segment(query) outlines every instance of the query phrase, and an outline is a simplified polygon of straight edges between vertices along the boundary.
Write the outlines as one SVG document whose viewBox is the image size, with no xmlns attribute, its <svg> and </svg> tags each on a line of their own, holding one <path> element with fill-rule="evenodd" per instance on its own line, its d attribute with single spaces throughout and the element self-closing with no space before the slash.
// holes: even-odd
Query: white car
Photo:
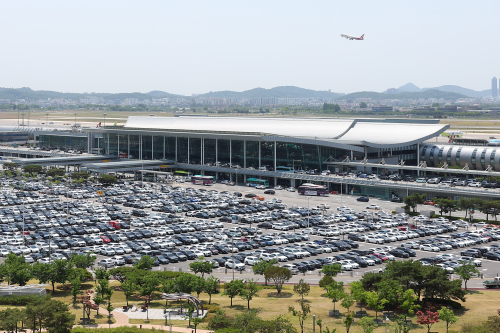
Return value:
<svg viewBox="0 0 500 333">
<path fill-rule="evenodd" d="M 364 208 L 369 209 L 374 209 L 379 210 L 380 208 L 380 206 L 375 204 L 371 204 L 369 205 L 368 205 Z"/>
<path fill-rule="evenodd" d="M 226 261 L 225 266 L 226 268 L 238 270 L 244 270 L 246 265 L 240 262 L 241 261 L 235 260 L 230 259 Z"/>
<path fill-rule="evenodd" d="M 286 264 L 281 267 L 283 267 L 289 269 L 291 271 L 292 275 L 295 275 L 299 273 L 299 272 L 295 265 L 293 264 Z"/>
<path fill-rule="evenodd" d="M 375 235 L 371 235 L 366 238 L 366 242 L 371 243 L 380 244 L 384 244 L 384 239 L 381 238 Z"/>
<path fill-rule="evenodd" d="M 481 187 L 481 183 L 479 182 L 472 182 L 467 185 L 470 187 Z"/>
<path fill-rule="evenodd" d="M 440 251 L 439 247 L 434 246 L 430 244 L 424 244 L 420 246 L 420 249 L 424 251 L 438 252 Z"/>
<path fill-rule="evenodd" d="M 244 263 L 245 264 L 252 266 L 256 264 L 259 260 L 260 259 L 254 256 L 249 256 L 245 258 Z"/>
</svg>

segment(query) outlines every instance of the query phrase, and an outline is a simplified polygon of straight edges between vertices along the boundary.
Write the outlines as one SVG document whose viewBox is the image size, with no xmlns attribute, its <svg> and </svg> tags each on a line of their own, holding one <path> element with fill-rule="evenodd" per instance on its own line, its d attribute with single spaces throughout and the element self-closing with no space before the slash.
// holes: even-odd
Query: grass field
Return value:
<svg viewBox="0 0 500 333">
<path fill-rule="evenodd" d="M 471 291 L 466 297 L 466 302 L 462 303 L 462 308 L 454 313 L 460 318 L 456 324 L 453 329 L 458 330 L 462 325 L 480 323 L 486 321 L 489 316 L 495 316 L 500 306 L 500 291 Z M 265 319 L 271 319 L 284 314 L 300 329 L 297 318 L 288 313 L 288 306 L 300 307 L 299 302 L 300 296 L 293 293 L 293 285 L 284 285 L 281 297 L 276 297 L 274 288 L 270 286 L 260 291 L 259 296 L 250 301 L 250 308 L 259 310 L 259 316 Z M 311 314 L 306 321 L 305 330 L 312 333 L 312 315 L 316 315 L 316 319 L 323 319 L 323 327 L 336 328 L 342 333 L 345 329 L 340 320 L 328 316 L 328 310 L 333 310 L 333 303 L 327 298 L 322 296 L 325 290 L 317 286 L 311 286 L 310 292 L 305 298 L 311 305 Z M 216 293 L 212 298 L 212 303 L 225 311 L 228 315 L 233 316 L 247 310 L 247 302 L 239 297 L 233 298 L 233 306 L 231 307 L 229 298 Z M 69 304 L 70 311 L 76 315 L 77 323 L 83 315 L 81 304 L 73 305 L 69 288 L 56 283 L 56 288 L 53 298 Z M 118 308 L 127 304 L 124 294 L 118 281 L 111 281 L 110 286 L 114 291 L 111 301 L 114 308 Z M 149 308 L 164 309 L 165 301 L 161 299 L 161 293 L 157 291 Z M 91 323 L 108 324 L 108 317 L 101 315 L 97 316 L 95 311 L 91 311 Z M 145 324 L 164 325 L 164 320 L 150 320 L 150 321 L 134 319 L 128 322 L 132 324 Z M 133 295 L 129 301 L 130 305 L 135 303 L 140 307 L 144 302 L 138 293 Z M 445 324 L 440 322 L 431 327 L 433 332 L 445 332 Z M 94 281 L 82 284 L 82 291 L 95 288 Z M 425 333 L 427 329 L 420 325 L 414 325 L 412 332 Z M 172 322 L 174 326 L 187 327 L 188 321 L 177 320 Z M 361 328 L 355 321 L 350 332 L 355 333 L 362 332 Z M 206 305 L 209 299 L 208 294 L 202 293 L 199 298 Z M 335 308 L 345 314 L 345 309 L 340 307 L 340 303 L 337 303 Z M 367 310 L 369 316 L 375 318 L 375 311 Z M 52 293 L 51 286 L 47 286 L 47 295 Z M 199 329 L 206 328 L 206 323 L 201 323 Z M 38 283 L 38 280 L 31 280 L 28 284 Z M 382 332 L 384 328 L 380 327 L 374 332 Z M 0 311 L 6 309 L 8 306 L 0 306 Z M 169 307 L 179 307 L 174 304 L 169 303 Z M 410 317 L 415 324 L 416 317 Z M 102 311 L 107 306 L 103 304 L 101 307 Z M 359 310 L 359 308 L 351 308 L 351 310 Z"/>
<path fill-rule="evenodd" d="M 453 328 L 457 330 L 464 324 L 485 322 L 489 316 L 496 316 L 496 311 L 500 306 L 500 291 L 474 291 L 467 296 L 467 301 L 463 303 L 463 308 L 455 313 L 459 316 L 459 320 Z M 299 308 L 299 296 L 293 293 L 293 286 L 284 286 L 284 296 L 279 298 L 274 295 L 275 289 L 264 289 L 260 291 L 259 296 L 250 302 L 250 309 L 258 309 L 263 319 L 272 319 L 279 315 L 285 314 L 296 326 L 300 330 L 297 318 L 292 316 L 288 312 L 288 306 Z M 343 332 L 345 328 L 342 324 L 340 319 L 335 319 L 328 316 L 328 310 L 333 310 L 333 303 L 328 299 L 322 296 L 324 290 L 316 286 L 311 286 L 311 292 L 304 298 L 311 304 L 311 313 L 306 321 L 305 332 L 312 332 L 312 315 L 316 315 L 316 319 L 323 319 L 323 326 Z M 218 306 L 232 316 L 239 314 L 247 309 L 246 301 L 238 297 L 233 299 L 233 307 L 230 306 L 230 301 L 228 297 L 217 294 L 212 296 L 212 303 Z M 56 290 L 54 298 L 70 304 L 71 312 L 75 314 L 78 322 L 82 315 L 82 309 L 80 304 L 72 305 L 72 297 L 68 290 L 63 290 L 62 286 L 56 284 Z M 114 281 L 111 285 L 114 291 L 111 301 L 114 309 L 127 304 L 118 282 Z M 133 319 L 128 322 L 135 325 L 144 324 L 164 325 L 164 320 L 143 320 Z M 91 317 L 93 323 L 108 324 L 107 316 L 96 316 L 96 312 L 92 310 Z M 163 308 L 165 303 L 160 297 L 159 291 L 152 303 L 150 308 Z M 440 322 L 431 327 L 433 332 L 445 332 L 445 324 Z M 425 333 L 427 329 L 420 325 L 414 325 L 412 332 Z M 187 327 L 187 321 L 178 320 L 173 322 L 173 326 Z M 140 305 L 144 302 L 136 295 L 128 302 Z M 354 325 L 350 328 L 352 333 L 362 332 L 361 328 L 355 321 Z M 94 288 L 94 283 L 85 283 L 82 290 Z M 208 300 L 208 294 L 201 294 L 200 299 L 206 304 Z M 346 311 L 337 302 L 336 309 L 342 313 Z M 368 316 L 375 318 L 375 311 L 368 310 Z M 386 327 L 379 327 L 374 332 L 383 332 Z M 206 328 L 206 323 L 202 323 L 199 328 Z M 409 317 L 416 323 L 416 318 Z M 3 305 L 0 310 L 7 308 Z M 358 310 L 358 308 L 351 308 L 351 310 Z M 49 294 L 51 288 L 47 287 Z"/>
</svg>

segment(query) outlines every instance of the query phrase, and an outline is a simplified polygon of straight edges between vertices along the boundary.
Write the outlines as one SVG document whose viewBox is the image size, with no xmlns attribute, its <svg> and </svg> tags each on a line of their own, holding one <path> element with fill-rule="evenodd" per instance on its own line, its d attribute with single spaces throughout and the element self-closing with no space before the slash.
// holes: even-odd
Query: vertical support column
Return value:
<svg viewBox="0 0 500 333">
<path fill-rule="evenodd" d="M 179 138 L 175 137 L 175 159 L 177 163 L 178 160 L 178 139 Z"/>
<path fill-rule="evenodd" d="M 204 162 L 204 138 L 201 138 L 201 159 L 200 164 L 202 165 L 206 164 Z"/>
<path fill-rule="evenodd" d="M 365 146 L 364 149 L 364 157 L 367 158 L 367 146 Z"/>
<path fill-rule="evenodd" d="M 215 161 L 215 165 L 218 166 L 218 139 L 215 139 L 215 146 L 216 150 L 215 157 L 216 155 Z"/>
<path fill-rule="evenodd" d="M 154 160 L 154 136 L 151 136 L 152 140 L 152 144 L 151 149 L 152 147 L 152 151 L 151 154 L 152 152 L 151 160 Z"/>
<path fill-rule="evenodd" d="M 107 137 L 107 154 L 110 154 L 110 136 L 108 132 Z"/>
<path fill-rule="evenodd" d="M 190 139 L 188 136 L 187 141 L 187 164 L 190 164 Z"/>
<path fill-rule="evenodd" d="M 421 144 L 417 143 L 417 165 L 420 165 L 420 145 Z M 420 171 L 419 168 L 417 171 L 417 175 L 420 176 Z"/>
<path fill-rule="evenodd" d="M 244 168 L 248 167 L 247 166 L 246 159 L 246 140 L 244 140 Z"/>
<path fill-rule="evenodd" d="M 353 160 L 353 152 L 351 149 L 351 154 L 350 159 Z"/>
<path fill-rule="evenodd" d="M 142 160 L 143 159 L 142 152 L 142 135 L 140 135 L 139 138 L 139 154 L 140 158 L 138 159 Z"/>
<path fill-rule="evenodd" d="M 89 132 L 87 134 L 87 148 L 88 152 L 86 153 L 91 154 L 91 140 L 92 134 L 93 133 Z"/>
<path fill-rule="evenodd" d="M 119 157 L 120 153 L 120 134 L 117 134 L 117 154 Z"/>
<path fill-rule="evenodd" d="M 277 186 L 277 182 L 278 178 L 276 177 L 274 177 L 274 186 Z"/>
<path fill-rule="evenodd" d="M 166 138 L 164 135 L 163 146 L 163 159 L 165 159 L 165 155 L 166 143 Z"/>
<path fill-rule="evenodd" d="M 127 155 L 128 157 L 126 158 L 130 159 L 130 135 L 126 135 L 128 136 L 127 142 L 128 141 Z"/>
<path fill-rule="evenodd" d="M 258 141 L 258 164 L 260 170 L 261 167 L 261 141 Z"/>
<path fill-rule="evenodd" d="M 230 154 L 230 161 L 229 165 L 231 169 L 232 167 L 232 140 L 229 140 Z M 230 181 L 234 180 L 233 179 L 233 176 L 231 172 L 230 174 Z M 237 181 L 236 182 L 237 184 Z"/>
<path fill-rule="evenodd" d="M 275 140 L 274 142 L 274 170 L 276 173 L 277 163 L 277 145 Z"/>
</svg>

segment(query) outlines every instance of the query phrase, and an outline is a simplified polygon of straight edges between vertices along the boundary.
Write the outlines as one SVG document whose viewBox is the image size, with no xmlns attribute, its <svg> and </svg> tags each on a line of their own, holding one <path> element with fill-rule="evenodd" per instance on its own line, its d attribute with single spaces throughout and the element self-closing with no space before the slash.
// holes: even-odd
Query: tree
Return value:
<svg viewBox="0 0 500 333">
<path fill-rule="evenodd" d="M 121 283 L 122 283 L 127 280 L 130 280 L 137 272 L 136 268 L 132 267 L 116 267 L 118 268 L 113 268 L 108 271 L 113 278 Z"/>
<path fill-rule="evenodd" d="M 455 200 L 443 198 L 438 198 L 434 200 L 435 204 L 436 207 L 436 203 L 437 204 L 440 210 L 440 215 L 443 215 L 443 213 L 449 213 L 451 217 L 451 213 L 457 206 L 457 201 Z"/>
<path fill-rule="evenodd" d="M 403 288 L 398 281 L 385 279 L 377 285 L 378 289 L 378 292 L 381 298 L 385 299 L 390 306 L 397 306 L 400 296 L 403 292 Z"/>
<path fill-rule="evenodd" d="M 46 172 L 47 176 L 52 177 L 61 177 L 65 175 L 65 171 L 66 170 L 57 168 L 55 169 L 51 169 Z"/>
<path fill-rule="evenodd" d="M 12 253 L 9 253 L 4 263 L 0 265 L 0 280 L 4 281 L 6 280 L 8 284 L 17 284 L 23 287 L 32 277 L 32 270 L 30 264 L 26 262 L 24 256 L 18 256 Z"/>
<path fill-rule="evenodd" d="M 350 311 L 344 315 L 344 319 L 343 322 L 346 328 L 346 333 L 349 333 L 350 328 L 352 324 L 354 321 L 354 317 L 355 315 L 353 311 Z"/>
<path fill-rule="evenodd" d="M 332 264 L 323 266 L 319 273 L 322 273 L 326 275 L 326 276 L 335 277 L 339 273 L 342 271 L 341 266 L 340 264 L 336 263 Z"/>
<path fill-rule="evenodd" d="M 12 171 L 16 170 L 19 166 L 19 164 L 11 162 L 6 162 L 2 164 L 3 169 L 6 170 Z"/>
<path fill-rule="evenodd" d="M 378 318 L 378 312 L 380 312 L 384 309 L 385 305 L 388 301 L 386 299 L 380 298 L 379 294 L 377 292 L 373 291 L 368 291 L 370 292 L 365 292 L 365 297 L 364 297 L 368 306 L 374 310 L 375 310 L 376 314 L 376 321 Z"/>
<path fill-rule="evenodd" d="M 23 167 L 23 171 L 29 173 L 41 173 L 43 170 L 42 166 L 38 165 L 27 165 Z"/>
<path fill-rule="evenodd" d="M 258 297 L 259 292 L 263 287 L 256 283 L 257 282 L 252 279 L 248 279 L 250 280 L 247 280 L 245 285 L 243 289 L 241 290 L 240 295 L 242 299 L 247 300 L 247 307 L 249 311 L 250 309 L 249 303 L 254 297 Z"/>
<path fill-rule="evenodd" d="M 147 297 L 147 301 L 148 305 L 151 301 L 151 298 L 153 294 L 158 288 L 160 284 L 160 280 L 158 278 L 156 273 L 152 272 L 150 272 L 143 278 L 142 282 L 143 282 L 141 286 L 139 288 L 140 295 L 143 296 Z"/>
<path fill-rule="evenodd" d="M 269 280 L 275 284 L 277 291 L 278 295 L 281 294 L 282 288 L 283 288 L 283 284 L 289 280 L 292 276 L 291 271 L 288 269 L 284 267 L 271 266 L 266 269 L 264 275 L 267 281 L 268 280 Z"/>
<path fill-rule="evenodd" d="M 301 332 L 303 333 L 304 331 L 304 323 L 307 317 L 307 316 L 310 312 L 310 305 L 303 300 L 300 300 L 300 310 L 296 310 L 294 307 L 290 306 L 287 310 L 293 314 L 291 315 L 298 317 L 300 328 L 301 326 Z"/>
<path fill-rule="evenodd" d="M 360 306 L 362 309 L 362 305 L 366 303 L 366 293 L 363 287 L 363 286 L 362 282 L 358 281 L 354 281 L 354 282 L 349 283 L 350 288 L 350 292 L 354 300 L 358 302 Z"/>
<path fill-rule="evenodd" d="M 265 281 L 265 285 L 267 286 L 268 279 L 266 278 L 265 277 L 265 271 L 267 268 L 272 266 L 278 263 L 277 259 L 272 259 L 269 261 L 265 261 L 261 259 L 252 267 L 254 274 L 259 275 L 264 275 Z"/>
<path fill-rule="evenodd" d="M 75 320 L 75 315 L 71 314 L 69 310 L 68 305 L 60 301 L 55 300 L 51 300 L 49 304 L 51 311 L 48 317 L 45 321 L 45 326 L 49 332 L 60 333 L 67 333 L 71 332 L 72 327 Z"/>
<path fill-rule="evenodd" d="M 189 266 L 192 272 L 196 274 L 201 273 L 202 278 L 204 278 L 204 274 L 211 274 L 214 267 L 215 267 L 213 263 L 208 261 L 207 260 L 206 262 L 204 257 L 200 257 L 195 261 L 190 263 Z"/>
<path fill-rule="evenodd" d="M 52 292 L 55 292 L 55 283 L 66 283 L 72 271 L 73 267 L 71 262 L 66 260 L 55 260 L 49 263 L 35 263 L 33 266 L 33 274 L 42 284 L 49 282 L 52 284 Z"/>
<path fill-rule="evenodd" d="M 300 295 L 302 300 L 304 300 L 304 295 L 308 295 L 310 291 L 310 285 L 307 283 L 302 279 L 300 279 L 298 284 L 293 287 L 294 292 Z"/>
<path fill-rule="evenodd" d="M 96 255 L 90 252 L 85 253 L 87 254 L 80 254 L 72 255 L 70 260 L 76 268 L 80 268 L 87 269 L 93 266 L 96 260 Z"/>
<path fill-rule="evenodd" d="M 101 175 L 98 179 L 98 181 L 102 184 L 106 186 L 112 185 L 118 182 L 117 178 L 115 176 L 107 175 Z"/>
<path fill-rule="evenodd" d="M 424 203 L 425 199 L 425 194 L 414 193 L 404 198 L 404 203 L 405 203 L 407 207 L 412 208 L 413 212 L 415 212 L 418 204 L 419 205 L 420 203 L 420 205 Z"/>
<path fill-rule="evenodd" d="M 128 308 L 129 303 L 128 303 L 130 298 L 133 294 L 135 291 L 137 287 L 135 283 L 134 282 L 130 280 L 126 280 L 121 283 L 122 290 L 126 299 L 127 306 Z"/>
<path fill-rule="evenodd" d="M 199 296 L 206 288 L 206 280 L 202 277 L 196 276 L 193 280 L 193 292 L 194 290 L 197 294 L 198 299 L 199 297 Z"/>
<path fill-rule="evenodd" d="M 101 304 L 104 302 L 104 298 L 101 293 L 96 293 L 92 299 L 97 306 L 97 310 L 96 308 L 97 315 L 99 315 L 99 311 L 100 305 Z"/>
<path fill-rule="evenodd" d="M 219 280 L 212 275 L 206 280 L 205 287 L 205 291 L 209 296 L 209 300 L 208 304 L 211 304 L 211 297 L 217 290 L 217 285 L 219 281 Z"/>
<path fill-rule="evenodd" d="M 470 260 L 466 263 L 463 263 L 455 269 L 455 274 L 459 275 L 460 277 L 464 282 L 465 286 L 465 290 L 467 290 L 467 283 L 474 275 L 478 275 L 479 273 L 474 263 Z"/>
<path fill-rule="evenodd" d="M 317 319 L 316 321 L 316 325 L 318 325 L 319 329 L 319 333 L 322 333 L 322 329 L 323 323 L 321 319 Z"/>
<path fill-rule="evenodd" d="M 319 286 L 327 291 L 327 287 L 334 282 L 334 280 L 331 276 L 327 275 L 324 275 L 322 279 L 319 280 Z"/>
<path fill-rule="evenodd" d="M 25 316 L 24 310 L 22 310 L 15 308 L 7 308 L 6 310 L 0 311 L 0 329 L 9 332 L 18 332 L 18 326 L 19 322 L 23 321 Z"/>
<path fill-rule="evenodd" d="M 340 301 L 346 297 L 346 294 L 344 290 L 343 283 L 344 282 L 339 282 L 333 281 L 330 285 L 326 286 L 327 292 L 326 296 L 331 299 L 334 305 L 334 306 L 333 310 L 336 311 L 335 307 L 336 303 L 336 302 Z"/>
<path fill-rule="evenodd" d="M 474 199 L 470 199 L 461 197 L 457 204 L 457 206 L 458 208 L 465 211 L 465 217 L 463 218 L 467 218 L 468 213 L 476 208 L 477 204 L 477 201 Z"/>
<path fill-rule="evenodd" d="M 90 176 L 90 174 L 86 172 L 74 172 L 70 174 L 70 177 L 74 179 L 88 179 Z"/>
<path fill-rule="evenodd" d="M 360 319 L 359 324 L 361 325 L 363 332 L 364 333 L 371 333 L 375 330 L 374 329 L 378 327 L 378 325 L 374 323 L 374 322 L 371 318 L 367 317 L 364 317 Z"/>
<path fill-rule="evenodd" d="M 352 296 L 353 295 L 345 294 L 344 298 L 342 299 L 341 306 L 347 309 L 348 313 L 350 308 L 354 303 L 355 302 Z"/>
<path fill-rule="evenodd" d="M 145 255 L 140 258 L 134 265 L 135 268 L 141 270 L 151 270 L 153 266 L 155 259 L 147 255 Z"/>
<path fill-rule="evenodd" d="M 367 103 L 365 102 L 361 102 L 359 105 L 360 108 L 366 109 L 367 107 Z"/>
<path fill-rule="evenodd" d="M 233 304 L 233 298 L 240 294 L 241 292 L 245 287 L 243 280 L 236 279 L 229 282 L 224 285 L 225 291 L 221 294 L 224 296 L 228 296 L 231 300 L 231 308 Z"/>
<path fill-rule="evenodd" d="M 447 332 L 448 333 L 449 327 L 450 327 L 455 323 L 458 321 L 458 317 L 454 314 L 453 310 L 443 306 L 439 311 L 438 309 L 439 317 L 441 320 L 446 322 L 446 326 Z"/>
<path fill-rule="evenodd" d="M 417 323 L 423 325 L 427 326 L 428 330 L 428 333 L 429 333 L 431 328 L 433 324 L 437 323 L 439 320 L 439 314 L 438 312 L 426 311 L 426 313 L 421 312 L 423 311 L 419 311 L 416 313 L 417 317 Z"/>
<path fill-rule="evenodd" d="M 81 281 L 80 277 L 75 277 L 70 281 L 71 287 L 71 293 L 73 297 L 73 304 L 76 304 L 77 298 L 81 290 Z"/>
<path fill-rule="evenodd" d="M 419 309 L 420 305 L 416 304 L 419 299 L 412 289 L 406 289 L 408 290 L 404 291 L 399 300 L 400 307 L 408 313 L 408 314 L 413 315 L 415 311 Z M 404 319 L 406 320 L 407 316 L 406 312 L 404 315 Z"/>
</svg>

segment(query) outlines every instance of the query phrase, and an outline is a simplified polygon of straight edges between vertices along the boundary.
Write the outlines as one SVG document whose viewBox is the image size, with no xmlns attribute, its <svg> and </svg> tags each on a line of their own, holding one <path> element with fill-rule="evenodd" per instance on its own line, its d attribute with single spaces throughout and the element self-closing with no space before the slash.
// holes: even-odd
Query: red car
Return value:
<svg viewBox="0 0 500 333">
<path fill-rule="evenodd" d="M 379 253 L 374 253 L 373 255 L 380 259 L 384 262 L 388 260 L 389 258 L 384 255 L 378 254 Z"/>
<path fill-rule="evenodd" d="M 100 237 L 103 241 L 105 243 L 110 243 L 111 241 L 107 236 L 101 235 Z"/>
</svg>

